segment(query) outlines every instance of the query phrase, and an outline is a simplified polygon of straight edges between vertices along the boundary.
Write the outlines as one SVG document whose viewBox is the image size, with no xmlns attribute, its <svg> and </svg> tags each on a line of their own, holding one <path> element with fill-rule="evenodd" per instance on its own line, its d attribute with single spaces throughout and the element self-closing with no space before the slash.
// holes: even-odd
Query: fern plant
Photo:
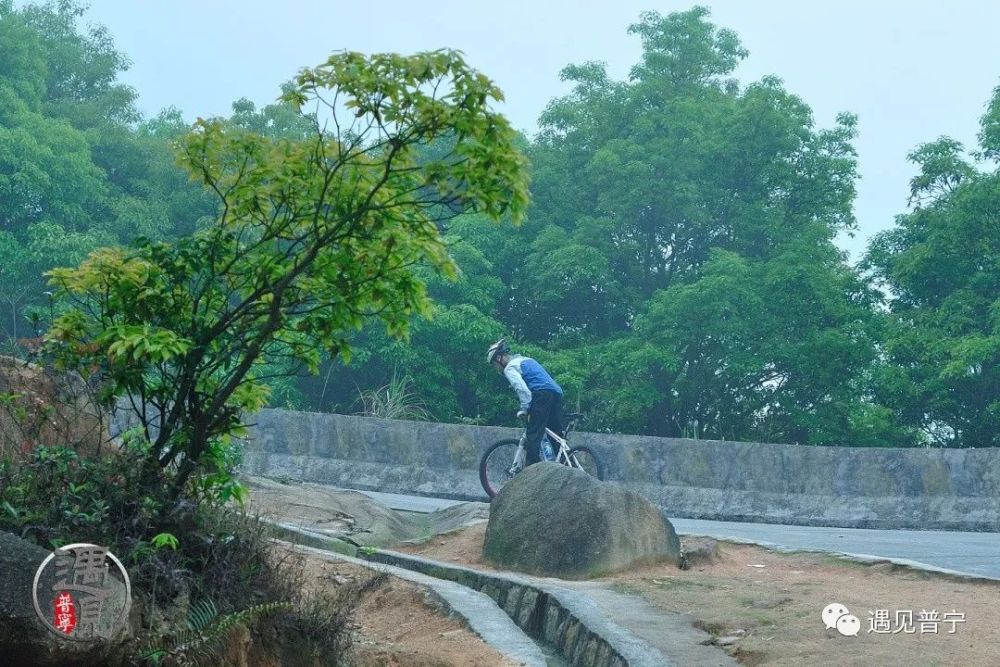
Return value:
<svg viewBox="0 0 1000 667">
<path fill-rule="evenodd" d="M 219 660 L 218 654 L 230 630 L 238 624 L 246 624 L 255 619 L 282 610 L 291 610 L 292 604 L 288 602 L 270 602 L 252 606 L 245 609 L 220 616 L 213 602 L 207 599 L 193 603 L 189 609 L 186 628 L 146 643 L 132 660 L 141 664 L 192 666 L 204 660 L 216 665 Z"/>
</svg>

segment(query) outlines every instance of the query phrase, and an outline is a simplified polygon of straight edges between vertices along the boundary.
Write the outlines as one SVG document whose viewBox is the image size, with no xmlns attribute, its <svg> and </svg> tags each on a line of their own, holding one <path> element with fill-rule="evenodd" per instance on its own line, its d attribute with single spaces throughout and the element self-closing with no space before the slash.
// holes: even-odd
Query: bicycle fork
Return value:
<svg viewBox="0 0 1000 667">
<path fill-rule="evenodd" d="M 512 477 L 514 476 L 524 469 L 526 460 L 526 449 L 525 444 L 526 438 L 526 434 L 523 434 L 520 439 L 518 445 L 513 461 L 510 467 L 507 471 L 507 474 Z"/>
</svg>

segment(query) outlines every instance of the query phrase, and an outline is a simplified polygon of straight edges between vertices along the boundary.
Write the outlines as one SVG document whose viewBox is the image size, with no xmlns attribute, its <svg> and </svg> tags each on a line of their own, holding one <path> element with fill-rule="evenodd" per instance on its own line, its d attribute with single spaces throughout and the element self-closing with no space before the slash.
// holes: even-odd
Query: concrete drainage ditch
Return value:
<svg viewBox="0 0 1000 667">
<path fill-rule="evenodd" d="M 575 667 L 669 667 L 670 663 L 664 655 L 608 619 L 586 595 L 518 575 L 489 573 L 385 550 L 374 550 L 363 555 L 368 561 L 407 569 L 435 578 L 454 582 L 487 595 L 530 637 L 553 648 L 559 656 Z"/>
<path fill-rule="evenodd" d="M 607 606 L 607 600 L 592 597 L 597 593 L 615 595 L 610 591 L 595 591 L 551 580 L 510 573 L 487 572 L 392 551 L 357 547 L 348 543 L 299 526 L 271 522 L 276 537 L 331 559 L 338 559 L 382 569 L 429 589 L 447 613 L 462 617 L 472 630 L 488 643 L 518 663 L 532 667 L 668 667 L 673 664 L 722 666 L 736 664 L 731 657 L 716 647 L 693 645 L 691 636 L 658 621 L 654 637 L 627 624 L 628 630 L 614 621 L 622 610 Z"/>
</svg>

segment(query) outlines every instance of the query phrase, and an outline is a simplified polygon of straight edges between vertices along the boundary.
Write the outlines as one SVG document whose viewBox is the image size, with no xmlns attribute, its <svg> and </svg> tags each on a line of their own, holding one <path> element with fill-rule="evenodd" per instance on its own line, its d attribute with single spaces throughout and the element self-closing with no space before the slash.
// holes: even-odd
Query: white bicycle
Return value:
<svg viewBox="0 0 1000 667">
<path fill-rule="evenodd" d="M 490 445 L 481 457 L 479 468 L 482 486 L 490 498 L 494 497 L 507 482 L 524 469 L 527 451 L 524 445 L 527 435 L 527 427 L 519 439 L 504 439 Z M 547 427 L 540 447 L 544 449 L 546 437 L 554 450 L 554 459 L 548 459 L 540 452 L 540 460 L 553 460 L 558 463 L 582 470 L 602 481 L 606 478 L 602 462 L 593 450 L 585 446 L 571 447 L 565 437 L 561 437 Z M 579 413 L 565 414 L 566 424 L 565 432 L 567 437 L 576 422 L 583 419 L 584 415 Z"/>
</svg>

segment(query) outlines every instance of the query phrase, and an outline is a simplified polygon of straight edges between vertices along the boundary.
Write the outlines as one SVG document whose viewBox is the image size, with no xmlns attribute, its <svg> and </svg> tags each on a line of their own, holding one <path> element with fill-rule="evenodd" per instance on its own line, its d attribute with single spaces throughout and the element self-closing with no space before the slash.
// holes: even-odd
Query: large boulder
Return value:
<svg viewBox="0 0 1000 667">
<path fill-rule="evenodd" d="M 36 571 L 50 552 L 9 533 L 0 532 L 0 665 L 32 665 L 38 667 L 70 665 L 86 666 L 112 664 L 124 652 L 128 629 L 121 628 L 122 634 L 109 640 L 98 639 L 93 641 L 73 640 L 61 637 L 44 625 L 38 617 L 34 608 L 32 586 Z M 112 597 L 106 601 L 109 614 L 120 608 L 124 588 L 118 579 L 108 576 L 106 585 L 112 589 Z M 51 562 L 46 568 L 39 584 L 39 591 L 50 590 L 55 580 L 55 569 Z"/>
<path fill-rule="evenodd" d="M 96 405 L 91 391 L 82 378 L 74 373 L 61 373 L 12 357 L 0 355 L 0 457 L 27 453 L 38 445 L 71 446 L 86 454 L 92 454 L 104 448 L 111 449 L 107 414 Z"/>
<path fill-rule="evenodd" d="M 640 564 L 659 562 L 680 563 L 680 543 L 672 525 L 653 504 L 641 495 L 612 483 L 601 482 L 581 471 L 553 463 L 544 462 L 530 466 L 508 483 L 493 500 L 484 545 L 484 560 L 499 567 L 542 575 L 571 579 L 592 578 Z"/>
</svg>

